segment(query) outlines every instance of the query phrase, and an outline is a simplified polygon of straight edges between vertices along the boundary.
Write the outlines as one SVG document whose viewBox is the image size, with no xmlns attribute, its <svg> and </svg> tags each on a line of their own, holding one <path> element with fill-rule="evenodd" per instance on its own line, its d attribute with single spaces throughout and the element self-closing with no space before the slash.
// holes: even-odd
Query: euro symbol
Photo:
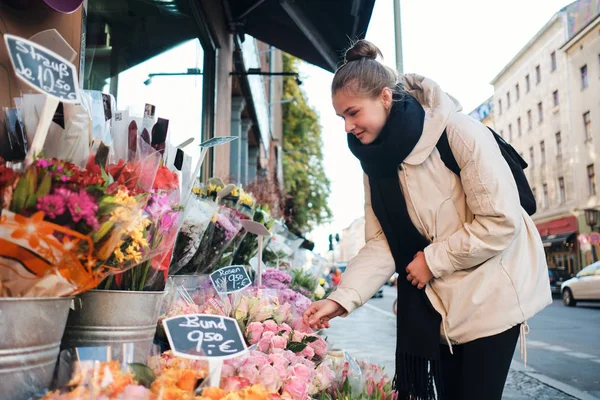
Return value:
<svg viewBox="0 0 600 400">
<path fill-rule="evenodd" d="M 219 345 L 219 350 L 224 353 L 235 353 L 238 351 L 230 348 L 230 345 L 235 342 L 233 340 L 229 340 Z"/>
</svg>

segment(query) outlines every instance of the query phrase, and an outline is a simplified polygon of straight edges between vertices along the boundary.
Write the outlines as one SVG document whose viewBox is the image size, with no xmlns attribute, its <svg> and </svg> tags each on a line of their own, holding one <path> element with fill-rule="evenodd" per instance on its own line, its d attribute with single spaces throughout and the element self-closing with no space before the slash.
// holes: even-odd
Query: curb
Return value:
<svg viewBox="0 0 600 400">
<path fill-rule="evenodd" d="M 600 400 L 600 399 L 576 388 L 572 386 L 549 377 L 537 371 L 531 367 L 527 367 L 521 362 L 513 360 L 511 363 L 511 369 L 523 374 L 540 382 L 547 386 L 580 400 Z"/>
</svg>

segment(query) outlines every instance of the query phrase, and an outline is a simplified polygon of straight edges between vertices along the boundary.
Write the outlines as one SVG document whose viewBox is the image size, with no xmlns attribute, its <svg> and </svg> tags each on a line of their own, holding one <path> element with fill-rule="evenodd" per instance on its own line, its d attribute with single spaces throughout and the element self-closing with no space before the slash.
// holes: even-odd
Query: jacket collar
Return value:
<svg viewBox="0 0 600 400">
<path fill-rule="evenodd" d="M 402 82 L 405 90 L 409 92 L 422 106 L 425 111 L 425 119 L 423 129 L 423 134 L 409 155 L 404 159 L 404 163 L 411 165 L 417 165 L 423 163 L 429 156 L 435 147 L 439 139 L 447 126 L 449 118 L 454 114 L 461 111 L 462 108 L 458 101 L 448 94 L 444 92 L 438 84 L 427 78 L 416 74 L 405 74 L 402 78 Z"/>
</svg>

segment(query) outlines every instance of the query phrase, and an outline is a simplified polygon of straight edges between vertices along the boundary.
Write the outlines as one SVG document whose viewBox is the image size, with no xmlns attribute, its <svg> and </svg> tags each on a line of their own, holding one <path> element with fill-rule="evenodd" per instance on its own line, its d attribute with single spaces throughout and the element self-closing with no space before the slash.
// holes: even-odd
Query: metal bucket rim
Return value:
<svg viewBox="0 0 600 400">
<path fill-rule="evenodd" d="M 143 291 L 121 290 L 99 290 L 93 289 L 80 294 L 79 296 L 83 295 L 87 293 L 109 293 L 130 294 L 158 294 L 156 295 L 164 294 L 167 292 L 165 291 Z"/>
<path fill-rule="evenodd" d="M 23 301 L 44 301 L 67 300 L 71 300 L 75 298 L 75 296 L 59 296 L 55 297 L 0 297 L 0 301 L 14 302 Z"/>
</svg>

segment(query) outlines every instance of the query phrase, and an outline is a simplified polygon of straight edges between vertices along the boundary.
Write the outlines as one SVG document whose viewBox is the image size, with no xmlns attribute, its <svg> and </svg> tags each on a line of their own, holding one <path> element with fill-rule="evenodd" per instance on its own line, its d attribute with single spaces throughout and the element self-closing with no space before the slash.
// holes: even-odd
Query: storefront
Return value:
<svg viewBox="0 0 600 400">
<path fill-rule="evenodd" d="M 578 257 L 579 251 L 579 247 L 577 239 L 578 229 L 577 218 L 574 216 L 569 216 L 541 223 L 537 223 L 536 226 L 541 236 L 545 251 L 548 265 L 550 269 L 565 269 L 570 273 L 575 273 L 581 269 Z"/>
</svg>

